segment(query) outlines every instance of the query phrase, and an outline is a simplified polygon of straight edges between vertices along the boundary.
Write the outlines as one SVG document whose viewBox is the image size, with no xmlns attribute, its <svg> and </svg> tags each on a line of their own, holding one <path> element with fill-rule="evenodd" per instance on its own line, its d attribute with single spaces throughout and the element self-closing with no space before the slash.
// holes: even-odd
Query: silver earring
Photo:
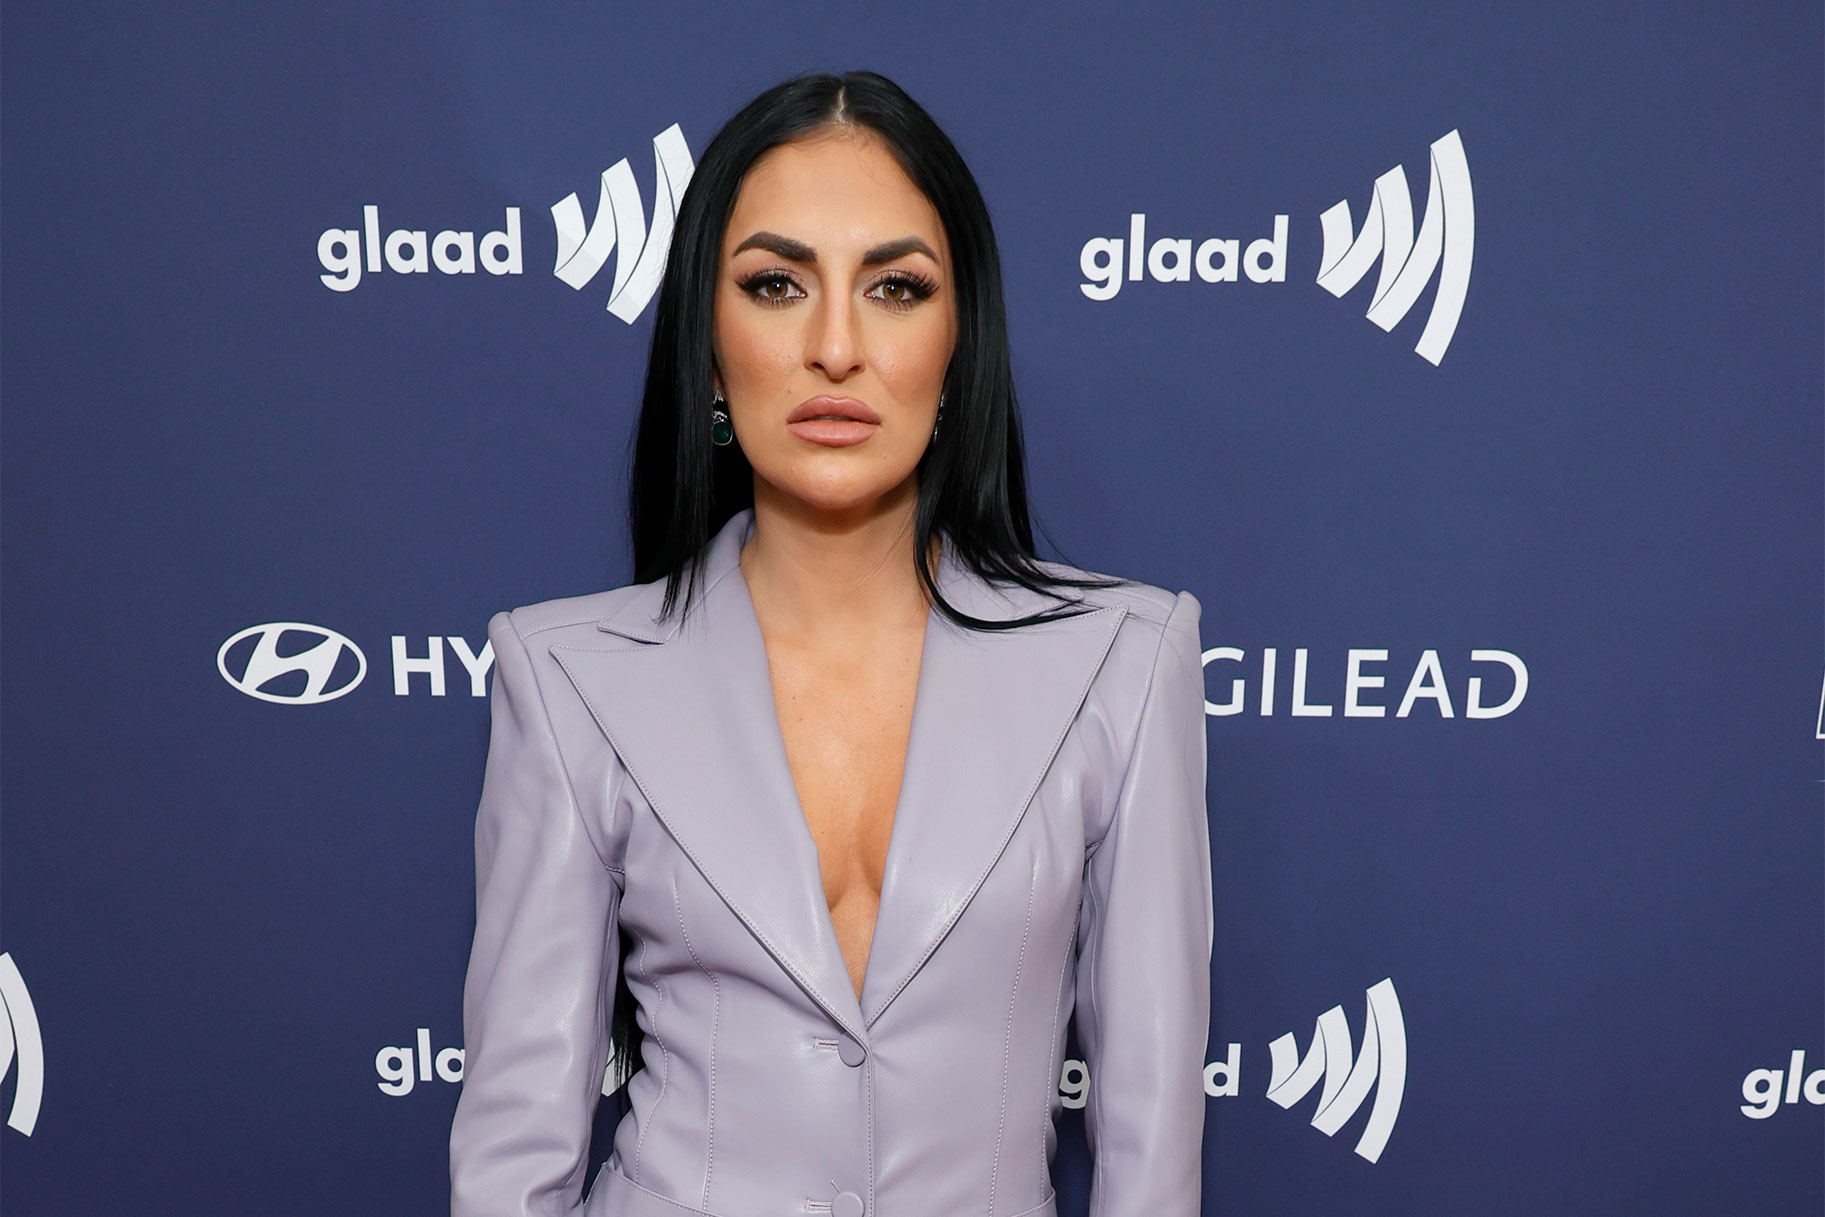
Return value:
<svg viewBox="0 0 1825 1217">
<path fill-rule="evenodd" d="M 727 446 L 732 440 L 734 435 L 731 421 L 725 409 L 726 400 L 719 391 L 713 399 L 711 417 L 711 435 L 712 443 L 718 446 Z"/>
<path fill-rule="evenodd" d="M 938 409 L 934 421 L 934 426 L 932 434 L 933 440 L 937 437 L 939 426 L 941 422 L 943 409 L 945 400 L 945 395 L 941 393 Z"/>
</svg>

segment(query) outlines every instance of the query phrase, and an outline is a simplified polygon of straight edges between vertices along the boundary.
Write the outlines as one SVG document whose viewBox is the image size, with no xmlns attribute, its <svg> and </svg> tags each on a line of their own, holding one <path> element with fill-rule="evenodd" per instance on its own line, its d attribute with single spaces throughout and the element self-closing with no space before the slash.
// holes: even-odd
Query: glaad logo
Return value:
<svg viewBox="0 0 1825 1217">
<path fill-rule="evenodd" d="M 1474 242 L 1474 200 L 1468 167 L 1458 130 L 1454 129 L 1431 145 L 1430 183 L 1426 211 L 1416 238 L 1412 223 L 1412 205 L 1404 170 L 1399 164 L 1376 179 L 1373 195 L 1360 232 L 1354 232 L 1348 200 L 1338 202 L 1320 215 L 1324 242 L 1323 262 L 1316 282 L 1336 297 L 1342 297 L 1360 281 L 1379 256 L 1382 268 L 1366 318 L 1388 332 L 1404 317 L 1439 268 L 1439 281 L 1432 308 L 1415 350 L 1435 366 L 1440 363 L 1458 324 L 1470 279 Z"/>
<path fill-rule="evenodd" d="M 1373 1162 L 1378 1161 L 1396 1121 L 1404 1092 L 1407 1056 L 1403 1017 L 1391 978 L 1385 978 L 1367 990 L 1368 1012 L 1361 1055 L 1353 1054 L 1349 1027 L 1340 1006 L 1321 1014 L 1309 1051 L 1302 1060 L 1298 1056 L 1296 1039 L 1290 1032 L 1269 1044 L 1273 1076 L 1265 1096 L 1286 1109 L 1298 1103 L 1323 1075 L 1324 1085 L 1312 1124 L 1331 1137 L 1353 1116 L 1379 1079 L 1376 1099 L 1355 1152 Z M 1242 1043 L 1230 1042 L 1223 1058 L 1206 1062 L 1201 1085 L 1209 1098 L 1234 1098 L 1241 1093 Z M 1058 1081 L 1061 1105 L 1079 1110 L 1087 1104 L 1091 1078 L 1086 1062 L 1067 1058 Z"/>
<path fill-rule="evenodd" d="M 329 228 L 320 235 L 317 252 L 324 272 L 319 279 L 334 292 L 352 292 L 361 282 L 363 265 L 370 274 L 381 273 L 383 264 L 397 274 L 428 274 L 433 263 L 443 275 L 474 274 L 477 268 L 477 242 L 473 231 L 445 230 L 428 239 L 426 230 L 395 229 L 382 241 L 378 205 L 363 206 L 363 230 Z M 504 229 L 485 233 L 479 244 L 481 266 L 492 275 L 522 274 L 520 208 L 506 207 Z"/>
<path fill-rule="evenodd" d="M 28 1137 L 34 1130 L 41 1107 L 44 1063 L 42 1039 L 34 1005 L 17 967 L 9 953 L 0 953 L 0 1084 L 17 1063 L 14 1098 L 6 1124 Z"/>
<path fill-rule="evenodd" d="M 1795 1050 L 1791 1052 L 1787 1070 L 1760 1068 L 1751 1070 L 1745 1077 L 1740 1091 L 1745 1102 L 1739 1107 L 1743 1114 L 1752 1119 L 1768 1119 L 1782 1105 L 1797 1105 L 1803 1095 L 1808 1104 L 1825 1106 L 1825 1068 L 1816 1069 L 1809 1074 L 1805 1071 L 1805 1050 Z"/>
<path fill-rule="evenodd" d="M 250 627 L 231 636 L 218 650 L 217 667 L 225 681 L 242 693 L 270 702 L 293 705 L 317 704 L 345 696 L 362 683 L 368 669 L 365 654 L 353 640 L 325 627 L 295 622 L 280 622 Z M 451 685 L 445 643 L 467 678 L 471 697 L 487 697 L 487 676 L 495 660 L 491 642 L 485 641 L 478 652 L 461 636 L 427 636 L 423 655 L 411 655 L 411 645 L 404 634 L 390 637 L 394 695 L 404 697 L 421 687 L 435 697 L 444 697 Z M 426 678 L 422 685 L 412 680 L 415 675 Z"/>
<path fill-rule="evenodd" d="M 296 622 L 281 622 L 252 626 L 233 635 L 218 649 L 217 667 L 224 680 L 242 693 L 271 703 L 307 705 L 334 700 L 354 690 L 366 675 L 367 661 L 359 646 L 338 632 L 319 626 Z M 282 655 L 279 646 L 287 634 L 316 641 Z M 237 651 L 237 645 L 250 638 L 257 640 L 242 659 L 238 654 L 231 667 L 231 652 Z M 302 673 L 302 687 L 294 680 L 269 689 L 273 682 Z M 353 665 L 344 662 L 345 655 L 353 657 Z"/>
<path fill-rule="evenodd" d="M 655 193 L 653 223 L 649 233 L 640 195 L 626 157 L 603 172 L 594 223 L 586 228 L 578 195 L 570 194 L 551 208 L 558 242 L 554 275 L 577 291 L 589 284 L 619 245 L 619 256 L 606 310 L 630 325 L 637 319 L 659 287 L 679 202 L 694 172 L 694 163 L 680 126 L 675 123 L 653 139 L 655 162 Z"/>
<path fill-rule="evenodd" d="M 1239 273 L 1245 269 L 1248 280 L 1255 283 L 1284 282 L 1288 215 L 1275 215 L 1273 236 L 1253 240 L 1243 252 L 1239 238 L 1209 238 L 1195 245 L 1191 238 L 1161 237 L 1148 246 L 1146 234 L 1147 216 L 1142 212 L 1130 216 L 1130 229 L 1126 244 L 1127 280 L 1141 282 L 1144 270 L 1156 282 L 1189 282 L 1194 268 L 1198 278 L 1207 283 L 1239 282 Z M 1123 238 L 1094 238 L 1086 243 L 1080 254 L 1080 268 L 1087 281 L 1079 289 L 1091 300 L 1105 301 L 1114 297 L 1122 288 Z"/>
<path fill-rule="evenodd" d="M 1360 232 L 1355 230 L 1347 199 L 1320 214 L 1324 248 L 1316 283 L 1337 298 L 1352 290 L 1379 258 L 1382 269 L 1367 317 L 1387 332 L 1403 319 L 1438 271 L 1438 288 L 1416 351 L 1436 367 L 1453 337 L 1467 293 L 1474 245 L 1474 197 L 1459 132 L 1455 129 L 1431 144 L 1431 182 L 1426 211 L 1416 236 L 1413 226 L 1411 198 L 1403 168 L 1398 165 L 1376 179 L 1374 192 Z M 1094 302 L 1114 299 L 1125 281 L 1190 282 L 1195 277 L 1207 284 L 1286 282 L 1289 214 L 1274 214 L 1271 234 L 1243 244 L 1242 238 L 1161 236 L 1148 243 L 1146 213 L 1131 214 L 1128 237 L 1095 237 L 1080 249 L 1081 292 Z"/>
<path fill-rule="evenodd" d="M 1289 1032 L 1270 1043 L 1272 1076 L 1266 1097 L 1289 1110 L 1323 1077 L 1323 1088 L 1311 1125 L 1328 1136 L 1334 1136 L 1359 1108 L 1373 1086 L 1377 1096 L 1354 1152 L 1372 1162 L 1378 1161 L 1397 1120 L 1405 1085 L 1407 1052 L 1402 1013 L 1391 978 L 1385 978 L 1367 990 L 1367 1008 L 1360 1056 L 1353 1054 L 1348 1024 L 1341 1006 L 1335 1006 L 1319 1016 L 1313 1038 L 1303 1059 L 1298 1057 L 1296 1038 Z"/>
<path fill-rule="evenodd" d="M 554 276 L 579 292 L 597 276 L 612 254 L 618 254 L 606 311 L 632 325 L 658 290 L 669 249 L 678 205 L 694 171 L 694 162 L 680 126 L 675 123 L 653 139 L 656 169 L 654 209 L 650 231 L 641 197 L 626 157 L 601 174 L 600 193 L 594 220 L 586 224 L 579 198 L 574 192 L 550 208 L 558 239 Z M 492 275 L 520 275 L 523 269 L 520 207 L 506 207 L 504 228 L 484 233 L 478 242 L 474 231 L 444 230 L 430 236 L 428 229 L 395 229 L 383 237 L 378 204 L 362 207 L 362 228 L 328 228 L 320 234 L 317 247 L 323 285 L 336 292 L 354 291 L 365 273 L 428 274 L 433 267 L 444 275 L 474 275 L 479 267 Z"/>
</svg>

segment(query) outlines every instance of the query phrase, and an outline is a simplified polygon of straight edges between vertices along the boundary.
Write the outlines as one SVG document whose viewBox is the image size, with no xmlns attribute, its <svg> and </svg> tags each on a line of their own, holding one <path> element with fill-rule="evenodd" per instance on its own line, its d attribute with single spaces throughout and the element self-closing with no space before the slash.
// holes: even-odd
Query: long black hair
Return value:
<svg viewBox="0 0 1825 1217">
<path fill-rule="evenodd" d="M 792 140 L 832 128 L 861 128 L 879 137 L 940 216 L 953 258 L 958 339 L 945 377 L 942 427 L 920 459 L 911 562 L 935 609 L 966 629 L 1003 630 L 1087 612 L 1083 600 L 1061 594 L 1057 588 L 1113 586 L 1128 580 L 1040 568 L 1027 505 L 1023 447 L 1013 384 L 998 250 L 986 204 L 962 156 L 932 117 L 895 83 L 874 72 L 802 75 L 767 89 L 743 108 L 710 140 L 682 198 L 659 295 L 641 411 L 634 439 L 628 507 L 636 583 L 667 579 L 661 615 L 671 615 L 682 591 L 687 612 L 701 575 L 707 542 L 736 512 L 753 505 L 753 472 L 738 444 L 714 445 L 710 438 L 713 362 L 713 308 L 723 240 L 744 175 L 766 151 Z M 991 583 L 1016 584 L 1060 601 L 1060 606 L 1006 621 L 968 616 L 943 598 L 923 557 L 940 531 L 960 562 Z M 616 1070 L 639 1065 L 634 1005 L 623 974 L 618 981 L 612 1022 Z"/>
</svg>

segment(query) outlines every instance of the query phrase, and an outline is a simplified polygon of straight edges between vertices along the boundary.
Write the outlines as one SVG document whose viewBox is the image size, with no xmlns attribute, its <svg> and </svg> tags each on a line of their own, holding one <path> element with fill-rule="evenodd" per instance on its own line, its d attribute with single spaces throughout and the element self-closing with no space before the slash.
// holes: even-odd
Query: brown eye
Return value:
<svg viewBox="0 0 1825 1217">
<path fill-rule="evenodd" d="M 907 274 L 894 274 L 883 279 L 870 289 L 869 294 L 895 310 L 909 309 L 919 302 L 929 298 L 936 291 L 936 284 Z"/>
<path fill-rule="evenodd" d="M 782 271 L 759 271 L 740 280 L 738 286 L 758 302 L 771 306 L 783 305 L 803 294 L 789 275 Z"/>
</svg>

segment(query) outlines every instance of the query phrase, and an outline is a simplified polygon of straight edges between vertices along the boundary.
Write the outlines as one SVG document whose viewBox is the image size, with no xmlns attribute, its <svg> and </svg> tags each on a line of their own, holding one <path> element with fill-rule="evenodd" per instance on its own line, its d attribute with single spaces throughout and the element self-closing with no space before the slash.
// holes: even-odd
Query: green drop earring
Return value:
<svg viewBox="0 0 1825 1217">
<path fill-rule="evenodd" d="M 711 417 L 711 442 L 718 446 L 725 446 L 732 442 L 734 435 L 732 424 L 728 414 L 724 408 L 727 402 L 718 391 L 713 399 Z"/>
</svg>

